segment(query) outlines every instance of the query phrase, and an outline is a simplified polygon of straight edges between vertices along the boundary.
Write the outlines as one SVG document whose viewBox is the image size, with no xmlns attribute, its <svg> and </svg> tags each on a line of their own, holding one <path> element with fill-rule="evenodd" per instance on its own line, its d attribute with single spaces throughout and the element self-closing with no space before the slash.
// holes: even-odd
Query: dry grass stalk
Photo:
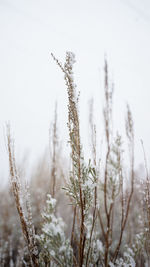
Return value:
<svg viewBox="0 0 150 267">
<path fill-rule="evenodd" d="M 105 130 L 106 142 L 106 156 L 105 160 L 104 181 L 104 210 L 106 221 L 106 227 L 104 227 L 104 223 L 101 214 L 100 207 L 98 211 L 98 215 L 103 236 L 105 243 L 105 248 L 104 259 L 105 267 L 108 267 L 109 263 L 110 248 L 112 244 L 113 230 L 115 202 L 116 198 L 119 194 L 121 189 L 121 226 L 119 238 L 118 243 L 115 250 L 112 258 L 114 263 L 117 259 L 121 244 L 123 235 L 127 221 L 128 216 L 134 187 L 134 139 L 133 122 L 131 113 L 129 108 L 129 106 L 127 110 L 126 131 L 129 142 L 130 147 L 131 163 L 131 190 L 127 199 L 127 204 L 125 209 L 124 199 L 123 178 L 122 171 L 121 154 L 121 150 L 117 152 L 117 160 L 119 180 L 119 185 L 118 192 L 116 192 L 115 184 L 112 186 L 111 197 L 112 200 L 110 204 L 108 202 L 109 197 L 108 192 L 111 189 L 108 187 L 109 181 L 109 164 L 111 163 L 112 143 L 112 108 L 113 86 L 110 90 L 108 79 L 108 69 L 107 62 L 105 59 L 105 68 L 104 66 L 105 78 L 104 86 L 105 90 L 105 106 L 103 111 L 104 117 Z M 119 135 L 116 140 L 119 146 L 121 141 Z"/>
<path fill-rule="evenodd" d="M 66 62 L 63 67 L 61 63 L 57 60 L 53 54 L 51 54 L 53 58 L 61 69 L 65 75 L 65 80 L 67 88 L 68 96 L 68 127 L 69 131 L 70 143 L 72 151 L 72 160 L 73 164 L 76 162 L 78 170 L 78 174 L 77 174 L 79 182 L 80 200 L 80 210 L 81 216 L 80 231 L 79 252 L 79 266 L 81 267 L 83 264 L 84 247 L 85 245 L 84 222 L 85 218 L 84 211 L 84 199 L 82 195 L 81 178 L 81 153 L 80 134 L 79 119 L 78 112 L 78 108 L 77 106 L 78 102 L 78 98 L 76 98 L 76 94 L 75 90 L 76 86 L 74 83 L 72 67 L 75 62 L 74 58 L 74 54 L 70 52 L 66 52 Z M 74 170 L 74 165 L 73 167 L 73 172 Z"/>
<path fill-rule="evenodd" d="M 111 217 L 113 206 L 113 202 L 110 206 L 110 209 L 108 209 L 108 198 L 107 194 L 108 178 L 108 162 L 110 154 L 111 149 L 110 145 L 111 141 L 111 134 L 112 108 L 112 102 L 113 90 L 111 89 L 109 89 L 108 78 L 108 69 L 107 60 L 105 60 L 104 73 L 105 71 L 105 80 L 104 84 L 105 92 L 105 106 L 103 111 L 104 115 L 105 131 L 106 140 L 107 148 L 105 163 L 104 182 L 104 205 L 107 223 L 106 231 L 104 235 L 105 235 L 105 265 L 106 267 L 108 266 L 108 262 L 109 248 L 111 244 L 111 240 L 108 239 L 110 239 L 111 229 L 110 230 L 111 224 Z M 101 224 L 102 226 L 102 221 L 100 215 L 99 216 Z M 103 229 L 104 229 L 103 225 L 102 228 Z"/>
<path fill-rule="evenodd" d="M 126 211 L 125 209 L 124 204 L 123 185 L 123 182 L 121 178 L 122 193 L 122 197 L 121 202 L 122 208 L 121 227 L 120 235 L 117 247 L 116 247 L 114 255 L 114 262 L 116 261 L 120 248 L 122 240 L 123 235 L 127 221 L 131 204 L 131 200 L 133 195 L 134 189 L 134 131 L 132 115 L 130 109 L 128 105 L 127 104 L 127 109 L 126 128 L 126 133 L 128 138 L 129 144 L 130 153 L 131 171 L 131 176 L 130 174 L 131 182 L 131 188 L 127 201 Z"/>
<path fill-rule="evenodd" d="M 93 100 L 92 98 L 90 105 L 89 123 L 91 130 L 91 137 L 92 151 L 93 161 L 93 165 L 95 168 L 96 170 L 97 166 L 97 162 L 96 147 L 96 126 L 93 121 Z M 86 260 L 86 267 L 88 267 L 89 260 L 89 256 L 92 249 L 91 245 L 92 243 L 92 239 L 94 231 L 94 229 L 97 217 L 97 185 L 96 185 L 94 189 L 94 203 L 92 219 L 92 225 L 90 233 L 89 246 L 87 251 Z M 95 183 L 97 184 L 98 180 L 98 178 L 97 177 Z"/>
<path fill-rule="evenodd" d="M 10 125 L 7 125 L 7 144 L 9 159 L 9 163 L 10 175 L 12 191 L 15 199 L 16 206 L 19 216 L 21 224 L 23 235 L 28 247 L 30 258 L 31 266 L 39 266 L 38 261 L 37 255 L 38 253 L 36 245 L 34 231 L 34 227 L 32 221 L 31 209 L 29 201 L 27 199 L 27 207 L 28 219 L 26 218 L 25 213 L 23 207 L 21 196 L 21 188 L 20 179 L 17 171 L 15 159 L 14 150 L 14 144 L 11 136 L 10 129 Z"/>
<path fill-rule="evenodd" d="M 57 169 L 57 160 L 56 158 L 58 141 L 57 128 L 57 103 L 55 106 L 55 112 L 54 121 L 52 127 L 52 159 L 51 176 L 51 187 L 50 191 L 53 198 L 55 198 L 56 188 Z"/>
<path fill-rule="evenodd" d="M 148 257 L 149 264 L 150 262 L 150 180 L 148 167 L 147 162 L 145 150 L 144 145 L 142 140 L 141 139 L 142 149 L 143 149 L 144 161 L 146 174 L 146 178 L 144 191 L 145 195 L 144 199 L 144 203 L 146 207 L 146 217 L 145 228 L 147 229 L 146 234 L 146 249 Z"/>
</svg>

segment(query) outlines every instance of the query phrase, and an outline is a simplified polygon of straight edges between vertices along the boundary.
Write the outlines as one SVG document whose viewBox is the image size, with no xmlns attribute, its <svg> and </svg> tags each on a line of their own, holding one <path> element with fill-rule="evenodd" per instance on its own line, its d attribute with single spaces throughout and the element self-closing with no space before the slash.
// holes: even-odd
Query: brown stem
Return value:
<svg viewBox="0 0 150 267">
<path fill-rule="evenodd" d="M 104 240 L 106 238 L 106 234 L 104 230 L 104 227 L 103 222 L 101 217 L 101 213 L 99 209 L 98 211 L 98 215 L 100 223 L 101 229 L 103 234 Z"/>
<path fill-rule="evenodd" d="M 89 246 L 88 248 L 86 260 L 86 267 L 88 267 L 89 256 L 91 248 L 91 245 L 93 233 L 96 219 L 96 215 L 97 203 L 97 187 L 95 187 L 94 194 L 94 208 L 92 222 L 92 226 L 90 234 Z"/>
<path fill-rule="evenodd" d="M 127 204 L 126 212 L 124 216 L 124 208 L 122 209 L 122 213 L 121 230 L 120 235 L 117 247 L 116 247 L 113 259 L 114 264 L 116 260 L 119 253 L 120 248 L 121 244 L 124 231 L 128 217 L 131 201 L 134 189 L 134 144 L 132 144 L 132 154 L 131 171 L 131 189 Z"/>
</svg>

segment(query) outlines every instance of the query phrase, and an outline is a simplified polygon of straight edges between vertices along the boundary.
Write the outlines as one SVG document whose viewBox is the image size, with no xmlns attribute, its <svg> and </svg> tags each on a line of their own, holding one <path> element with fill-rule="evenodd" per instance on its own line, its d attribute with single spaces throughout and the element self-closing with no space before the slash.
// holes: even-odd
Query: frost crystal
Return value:
<svg viewBox="0 0 150 267">
<path fill-rule="evenodd" d="M 48 195 L 47 206 L 46 212 L 43 213 L 43 217 L 45 221 L 42 228 L 42 233 L 41 235 L 37 237 L 41 245 L 41 251 L 40 256 L 41 264 L 47 257 L 47 261 L 53 262 L 53 266 L 58 266 L 54 264 L 57 262 L 59 265 L 68 267 L 73 265 L 72 264 L 72 260 L 73 256 L 72 249 L 70 245 L 68 240 L 66 239 L 64 231 L 64 223 L 61 218 L 57 218 L 55 215 L 55 210 L 56 200 L 51 197 L 51 195 Z"/>
</svg>

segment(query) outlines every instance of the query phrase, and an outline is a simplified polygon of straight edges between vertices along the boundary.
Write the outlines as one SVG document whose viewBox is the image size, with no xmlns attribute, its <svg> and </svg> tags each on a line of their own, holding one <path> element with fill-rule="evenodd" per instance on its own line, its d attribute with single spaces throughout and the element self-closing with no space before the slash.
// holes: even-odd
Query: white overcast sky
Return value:
<svg viewBox="0 0 150 267">
<path fill-rule="evenodd" d="M 115 91 L 114 104 L 116 117 L 115 122 L 119 129 L 123 129 L 126 102 L 129 103 L 134 117 L 136 132 L 136 157 L 138 162 L 143 161 L 140 139 L 144 141 L 148 157 L 150 161 L 150 0 L 49 0 L 0 0 L 0 169 L 0 175 L 2 180 L 7 172 L 7 157 L 4 134 L 4 126 L 6 121 L 10 121 L 15 138 L 17 154 L 23 157 L 24 153 L 30 152 L 28 157 L 31 161 L 42 154 L 48 144 L 49 126 L 53 118 L 55 102 L 57 99 L 60 138 L 64 139 L 64 146 L 66 146 L 67 133 L 67 96 L 62 74 L 50 56 L 51 51 L 63 62 L 67 50 L 72 51 L 76 54 L 75 79 L 81 93 L 80 102 L 81 128 L 84 140 L 88 134 L 87 119 L 88 101 L 92 96 L 95 101 L 95 117 L 98 124 L 102 124 L 101 114 L 103 102 L 103 76 L 104 54 L 108 57 L 110 76 L 115 84 Z"/>
</svg>

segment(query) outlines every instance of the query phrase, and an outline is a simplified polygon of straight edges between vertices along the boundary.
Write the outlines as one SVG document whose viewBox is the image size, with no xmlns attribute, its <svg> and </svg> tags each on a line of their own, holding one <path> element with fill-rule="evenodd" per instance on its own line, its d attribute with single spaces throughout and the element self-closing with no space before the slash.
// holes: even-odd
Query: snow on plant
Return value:
<svg viewBox="0 0 150 267">
<path fill-rule="evenodd" d="M 134 244 L 132 246 L 133 252 L 134 250 L 135 257 L 139 255 L 141 253 L 145 253 L 145 247 L 144 249 L 145 245 L 146 238 L 145 237 L 145 233 L 138 233 L 140 234 L 136 234 Z"/>
<path fill-rule="evenodd" d="M 123 253 L 123 257 L 116 260 L 115 264 L 111 262 L 109 262 L 109 266 L 112 267 L 135 267 L 136 265 L 136 264 L 134 259 L 135 255 L 132 249 L 131 248 L 127 248 L 125 252 Z"/>
<path fill-rule="evenodd" d="M 91 215 L 89 215 L 87 219 L 85 224 L 86 234 L 86 239 L 85 250 L 84 255 L 83 266 L 93 266 L 97 265 L 98 266 L 102 265 L 103 267 L 104 257 L 104 246 L 102 242 L 99 238 L 99 232 L 100 231 L 96 230 L 98 225 L 97 226 L 95 222 L 95 227 L 93 232 L 92 235 L 92 240 L 91 237 L 91 230 L 93 223 L 93 216 Z"/>
<path fill-rule="evenodd" d="M 109 264 L 110 267 L 135 267 L 136 265 L 136 259 L 139 255 L 143 255 L 145 256 L 145 237 L 144 233 L 139 233 L 141 234 L 136 234 L 134 241 L 134 242 L 131 247 L 126 246 L 124 247 L 124 251 L 122 257 L 119 258 L 118 256 L 117 260 L 114 263 L 110 261 Z"/>
<path fill-rule="evenodd" d="M 72 249 L 70 245 L 70 241 L 66 238 L 64 230 L 65 225 L 61 218 L 56 218 L 55 213 L 56 200 L 53 198 L 48 193 L 47 198 L 47 208 L 43 215 L 44 222 L 42 228 L 42 233 L 40 236 L 36 236 L 39 242 L 41 247 L 41 251 L 39 257 L 39 259 L 41 266 L 45 266 L 45 262 L 47 264 L 51 264 L 51 266 L 62 266 L 67 267 L 72 266 L 73 254 Z"/>
</svg>

